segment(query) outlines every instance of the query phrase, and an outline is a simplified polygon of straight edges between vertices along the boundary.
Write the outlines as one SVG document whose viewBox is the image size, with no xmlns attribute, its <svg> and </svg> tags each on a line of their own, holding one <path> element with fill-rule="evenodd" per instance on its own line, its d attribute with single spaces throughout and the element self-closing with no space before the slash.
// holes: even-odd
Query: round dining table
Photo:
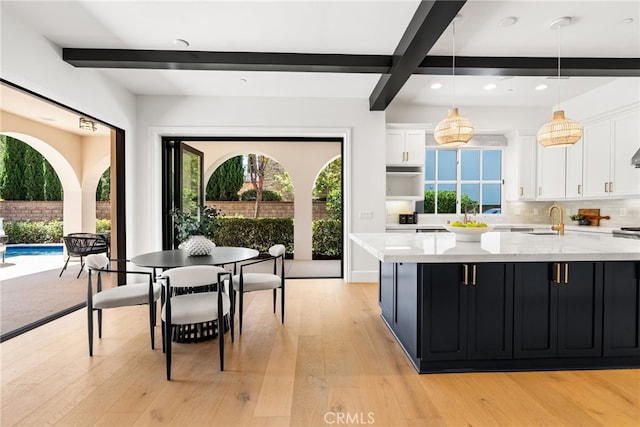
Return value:
<svg viewBox="0 0 640 427">
<path fill-rule="evenodd" d="M 196 265 L 210 265 L 221 266 L 247 260 L 259 256 L 258 250 L 241 247 L 231 247 L 217 246 L 212 249 L 211 255 L 199 256 L 189 256 L 184 250 L 178 249 L 157 251 L 136 256 L 131 259 L 132 263 L 143 267 L 164 269 Z"/>
<path fill-rule="evenodd" d="M 156 269 L 166 269 L 197 265 L 204 265 L 223 266 L 229 264 L 234 264 L 234 275 L 235 273 L 235 263 L 257 257 L 260 253 L 254 249 L 239 247 L 231 247 L 215 246 L 210 255 L 204 256 L 190 256 L 182 249 L 165 250 L 142 254 L 132 258 L 131 262 L 136 265 L 153 269 L 155 274 Z M 217 334 L 217 322 L 208 322 L 190 325 L 173 325 L 172 340 L 176 342 L 187 343 L 199 342 L 215 338 Z M 227 323 L 223 329 L 226 331 L 229 325 Z M 205 291 L 210 289 L 202 289 Z"/>
</svg>

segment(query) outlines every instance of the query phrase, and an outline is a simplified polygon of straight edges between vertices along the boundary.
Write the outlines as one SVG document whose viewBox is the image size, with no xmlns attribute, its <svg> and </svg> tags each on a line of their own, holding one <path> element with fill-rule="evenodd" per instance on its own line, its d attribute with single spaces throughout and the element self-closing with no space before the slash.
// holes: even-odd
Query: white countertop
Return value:
<svg viewBox="0 0 640 427">
<path fill-rule="evenodd" d="M 481 242 L 457 242 L 453 233 L 443 232 L 411 233 L 352 233 L 349 238 L 382 262 L 416 262 L 421 263 L 458 262 L 528 262 L 551 261 L 618 261 L 631 260 L 640 261 L 640 239 L 627 239 L 614 237 L 609 234 L 574 232 L 570 232 L 563 235 L 534 235 L 522 233 L 492 231 L 481 235 Z"/>
<path fill-rule="evenodd" d="M 444 225 L 440 223 L 434 224 L 418 223 L 420 224 L 386 224 L 386 231 L 401 231 L 414 232 L 418 229 L 423 230 L 444 230 Z M 531 224 L 506 223 L 504 224 L 492 224 L 496 230 L 505 230 L 510 231 L 513 229 L 551 230 L 551 224 Z M 588 233 L 596 233 L 611 234 L 612 231 L 620 228 L 612 227 L 588 226 L 582 226 L 570 224 L 565 224 L 565 231 L 576 231 Z"/>
</svg>

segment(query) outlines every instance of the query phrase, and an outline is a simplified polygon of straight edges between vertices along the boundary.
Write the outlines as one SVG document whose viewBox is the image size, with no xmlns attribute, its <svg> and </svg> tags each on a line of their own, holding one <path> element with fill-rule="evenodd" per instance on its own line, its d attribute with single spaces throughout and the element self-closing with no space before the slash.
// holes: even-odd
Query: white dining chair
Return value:
<svg viewBox="0 0 640 427">
<path fill-rule="evenodd" d="M 225 280 L 232 280 L 232 273 L 220 267 L 204 265 L 195 265 L 170 269 L 163 272 L 159 277 L 164 283 L 166 287 L 166 297 L 161 316 L 165 333 L 163 334 L 165 342 L 164 346 L 166 357 L 166 372 L 167 380 L 171 380 L 172 329 L 177 325 L 189 325 L 213 321 L 216 322 L 217 335 L 219 343 L 220 370 L 224 371 L 224 317 L 229 316 L 232 343 L 234 339 L 233 317 L 230 315 L 231 303 L 229 292 L 225 290 Z M 203 288 L 207 290 L 198 289 L 195 293 L 193 288 Z"/>
</svg>

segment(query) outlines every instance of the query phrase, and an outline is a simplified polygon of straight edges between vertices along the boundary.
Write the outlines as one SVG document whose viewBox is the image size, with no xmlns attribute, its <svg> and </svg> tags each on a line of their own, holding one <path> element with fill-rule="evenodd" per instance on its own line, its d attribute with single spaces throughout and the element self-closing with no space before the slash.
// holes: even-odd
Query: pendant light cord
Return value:
<svg viewBox="0 0 640 427">
<path fill-rule="evenodd" d="M 560 34 L 561 30 L 561 26 L 560 25 L 557 29 L 558 32 L 557 37 L 557 43 L 558 59 L 557 64 L 558 68 L 557 89 L 557 102 L 555 110 L 559 110 L 560 108 L 560 86 L 561 76 L 560 72 L 561 62 L 561 54 L 560 49 L 561 41 Z"/>
<path fill-rule="evenodd" d="M 452 40 L 453 38 L 452 47 L 452 74 L 453 86 L 452 105 L 452 109 L 455 108 L 455 97 L 456 93 L 455 78 L 455 21 L 456 19 L 455 16 L 452 22 L 452 36 L 453 34 Z"/>
</svg>

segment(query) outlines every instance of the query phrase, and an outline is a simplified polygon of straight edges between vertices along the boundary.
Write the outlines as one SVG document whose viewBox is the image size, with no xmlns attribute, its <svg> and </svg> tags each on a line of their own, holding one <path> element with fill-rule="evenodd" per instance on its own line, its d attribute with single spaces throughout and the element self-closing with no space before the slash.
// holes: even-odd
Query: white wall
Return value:
<svg viewBox="0 0 640 427">
<path fill-rule="evenodd" d="M 135 182 L 138 196 L 132 208 L 133 212 L 159 212 L 161 208 L 160 167 L 161 148 L 160 136 L 280 136 L 345 137 L 345 152 L 343 158 L 345 166 L 345 226 L 347 232 L 384 232 L 384 155 L 385 120 L 383 112 L 370 112 L 367 99 L 323 99 L 234 97 L 230 98 L 206 97 L 176 97 L 144 96 L 138 98 L 135 153 L 138 169 Z M 377 261 L 363 250 L 351 243 L 346 234 L 345 261 L 347 279 L 351 281 L 377 281 Z M 161 215 L 134 215 L 134 229 L 147 238 L 137 240 L 132 249 L 132 255 L 158 249 L 161 245 Z M 369 220 L 360 220 L 360 212 L 371 212 L 374 216 Z"/>
</svg>

